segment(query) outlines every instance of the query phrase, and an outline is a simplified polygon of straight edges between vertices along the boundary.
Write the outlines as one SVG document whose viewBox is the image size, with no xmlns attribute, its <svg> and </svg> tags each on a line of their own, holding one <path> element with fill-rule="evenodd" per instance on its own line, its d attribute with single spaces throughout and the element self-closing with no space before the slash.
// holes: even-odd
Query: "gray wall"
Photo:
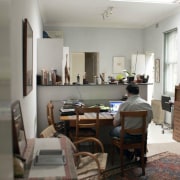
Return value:
<svg viewBox="0 0 180 180">
<path fill-rule="evenodd" d="M 161 99 L 161 95 L 163 94 L 163 81 L 164 77 L 163 64 L 164 60 L 163 53 L 163 48 L 164 38 L 163 33 L 174 28 L 178 28 L 178 59 L 180 59 L 180 35 L 179 31 L 180 27 L 180 15 L 179 13 L 177 14 L 172 16 L 158 23 L 158 27 L 157 27 L 154 25 L 144 30 L 144 51 L 151 51 L 155 53 L 155 58 L 159 58 L 160 60 L 160 83 L 154 83 L 154 89 L 153 98 L 156 99 Z M 177 84 L 179 84 L 180 80 L 180 73 L 178 70 L 178 79 Z M 178 60 L 178 68 L 180 68 L 180 60 Z"/>
<path fill-rule="evenodd" d="M 47 28 L 45 29 L 48 30 L 54 30 L 58 31 L 58 30 L 63 32 L 64 46 L 68 46 L 70 50 L 70 54 L 72 52 L 99 52 L 99 60 L 100 66 L 99 72 L 102 73 L 106 73 L 106 77 L 110 75 L 114 75 L 112 73 L 112 62 L 113 56 L 124 56 L 126 61 L 125 63 L 126 69 L 130 70 L 130 63 L 131 55 L 137 52 L 138 51 L 139 53 L 143 53 L 143 30 L 137 29 L 128 29 L 106 28 L 90 28 L 66 27 L 58 28 L 54 27 L 53 29 Z"/>
<path fill-rule="evenodd" d="M 106 103 L 108 102 L 103 100 L 107 99 L 105 100 L 121 99 L 126 93 L 126 85 L 91 85 L 85 85 L 75 86 L 71 85 L 73 86 L 38 86 L 38 103 L 37 107 L 39 108 L 37 109 L 38 115 L 38 136 L 42 130 L 48 125 L 47 120 L 46 107 L 49 101 L 52 100 L 54 105 L 54 109 L 55 121 L 57 122 L 59 119 L 59 110 L 62 106 L 63 104 L 63 100 L 73 100 L 71 99 L 78 100 L 94 100 L 98 103 Z M 151 97 L 153 84 L 147 85 L 143 84 L 138 86 L 140 86 L 140 95 L 145 99 L 149 101 L 149 104 L 151 101 Z M 107 105 L 109 104 L 104 104 Z"/>
<path fill-rule="evenodd" d="M 4 1 L 0 1 L 0 13 L 1 11 L 0 20 L 0 163 L 0 179 L 4 179 L 9 180 L 13 179 L 13 168 L 12 149 L 12 140 L 11 142 L 12 136 L 11 116 L 10 105 L 10 23 L 9 25 L 10 20 L 11 4 L 11 0 L 8 0 Z"/>
<path fill-rule="evenodd" d="M 18 99 L 20 102 L 22 107 L 22 111 L 24 122 L 25 130 L 27 138 L 32 138 L 36 136 L 37 122 L 37 95 L 36 88 L 37 54 L 37 39 L 41 37 L 42 33 L 42 25 L 41 18 L 39 13 L 38 2 L 35 0 L 17 0 L 12 2 L 12 22 L 11 31 L 12 59 L 11 63 L 12 67 L 11 72 L 11 100 L 14 101 Z M 22 63 L 23 59 L 22 54 L 23 56 L 22 45 L 22 22 L 24 18 L 27 18 L 32 28 L 33 32 L 33 90 L 27 96 L 23 97 L 23 88 Z"/>
</svg>

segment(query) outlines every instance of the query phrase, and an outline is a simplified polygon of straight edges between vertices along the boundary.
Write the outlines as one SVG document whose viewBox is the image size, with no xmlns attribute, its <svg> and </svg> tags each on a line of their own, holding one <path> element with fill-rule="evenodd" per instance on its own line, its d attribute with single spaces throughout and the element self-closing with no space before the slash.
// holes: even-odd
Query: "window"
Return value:
<svg viewBox="0 0 180 180">
<path fill-rule="evenodd" d="M 170 31 L 164 33 L 165 44 L 164 53 L 164 93 L 170 96 L 173 96 L 174 94 L 174 89 L 177 82 L 177 29 L 174 29 Z"/>
</svg>

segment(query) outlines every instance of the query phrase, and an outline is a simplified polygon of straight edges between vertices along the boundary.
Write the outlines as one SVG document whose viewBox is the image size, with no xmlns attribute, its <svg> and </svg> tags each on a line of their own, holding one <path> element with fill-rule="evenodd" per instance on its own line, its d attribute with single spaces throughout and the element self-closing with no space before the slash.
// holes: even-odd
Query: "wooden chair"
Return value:
<svg viewBox="0 0 180 180">
<path fill-rule="evenodd" d="M 120 137 L 124 137 L 126 133 L 132 135 L 132 139 L 131 137 L 123 138 L 113 138 L 112 142 L 113 146 L 114 148 L 114 146 L 120 149 L 120 154 L 121 172 L 122 176 L 124 176 L 124 161 L 123 157 L 124 153 L 124 150 L 134 149 L 136 153 L 137 152 L 140 153 L 140 160 L 142 171 L 142 175 L 145 175 L 145 165 L 144 156 L 146 149 L 146 139 L 147 141 L 146 123 L 147 111 L 143 111 L 138 111 L 128 112 L 122 111 L 120 112 L 121 126 Z M 130 118 L 128 117 L 139 118 L 142 120 L 142 125 L 140 128 L 134 129 L 125 129 L 125 122 L 127 118 Z M 113 152 L 112 155 L 113 157 Z M 132 120 L 134 120 L 133 118 Z"/>
<path fill-rule="evenodd" d="M 99 116 L 100 108 L 98 107 L 89 108 L 87 107 L 77 107 L 75 108 L 76 116 L 76 125 L 75 129 L 70 129 L 69 133 L 70 137 L 73 141 L 78 141 L 76 140 L 82 139 L 86 137 L 94 137 L 99 138 Z"/>
<path fill-rule="evenodd" d="M 98 180 L 102 179 L 104 170 L 106 169 L 107 159 L 107 153 L 104 152 L 104 147 L 102 143 L 97 139 L 93 137 L 86 138 L 73 142 L 66 136 L 62 134 L 56 137 L 66 138 L 66 142 L 70 145 L 74 158 L 74 163 L 76 167 L 77 172 L 78 180 L 85 180 L 89 178 L 98 179 Z M 99 148 L 99 151 L 95 153 L 88 152 L 86 151 L 80 152 L 77 147 L 80 144 L 85 142 L 91 142 L 96 143 Z M 45 138 L 54 137 L 54 135 L 56 132 L 56 131 L 53 125 L 50 125 L 41 132 L 40 136 L 41 138 Z"/>
<path fill-rule="evenodd" d="M 54 106 L 51 100 L 47 105 L 47 115 L 48 125 L 53 125 L 57 132 L 58 131 L 60 133 L 64 133 L 65 129 L 65 127 L 64 122 L 60 122 L 60 121 L 56 123 L 55 124 L 54 117 L 54 111 L 53 113 L 54 109 Z"/>
<path fill-rule="evenodd" d="M 103 175 L 104 170 L 105 172 L 107 162 L 107 158 L 108 154 L 104 152 L 104 147 L 100 140 L 99 140 L 96 138 L 92 137 L 88 137 L 74 142 L 75 147 L 77 148 L 78 146 L 80 144 L 86 142 L 91 142 L 96 143 L 96 148 L 97 146 L 99 147 L 99 151 L 95 153 L 87 152 L 79 152 L 78 149 L 74 153 L 75 162 L 77 170 L 78 180 L 95 179 L 99 180 L 101 179 L 105 179 Z"/>
<path fill-rule="evenodd" d="M 43 130 L 40 134 L 41 139 L 42 138 L 46 138 L 55 137 L 55 135 L 57 132 L 54 127 L 54 125 L 49 125 L 48 127 Z"/>
</svg>

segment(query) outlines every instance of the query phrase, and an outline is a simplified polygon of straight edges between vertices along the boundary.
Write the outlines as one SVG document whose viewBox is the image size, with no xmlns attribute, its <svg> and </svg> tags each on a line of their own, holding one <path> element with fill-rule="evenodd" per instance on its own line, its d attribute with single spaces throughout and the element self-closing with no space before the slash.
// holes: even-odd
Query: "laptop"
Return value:
<svg viewBox="0 0 180 180">
<path fill-rule="evenodd" d="M 120 105 L 124 103 L 124 101 L 109 101 L 110 114 L 115 115 L 117 112 L 120 106 Z"/>
</svg>

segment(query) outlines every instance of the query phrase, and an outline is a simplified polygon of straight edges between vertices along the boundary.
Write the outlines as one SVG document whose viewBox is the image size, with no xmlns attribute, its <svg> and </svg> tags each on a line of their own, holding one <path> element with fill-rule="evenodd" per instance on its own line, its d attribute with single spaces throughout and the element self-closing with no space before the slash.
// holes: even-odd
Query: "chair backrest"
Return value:
<svg viewBox="0 0 180 180">
<path fill-rule="evenodd" d="M 52 125 L 53 124 L 54 126 L 54 116 L 53 112 L 54 106 L 52 103 L 52 101 L 50 101 L 47 105 L 47 115 L 48 125 Z"/>
<path fill-rule="evenodd" d="M 99 116 L 100 108 L 98 107 L 88 108 L 90 107 L 77 107 L 75 108 L 76 116 L 77 116 L 76 119 L 76 137 L 78 140 L 79 136 L 79 130 L 82 128 L 94 128 L 95 130 L 96 136 L 95 134 L 96 138 L 99 138 Z"/>
<path fill-rule="evenodd" d="M 122 111 L 120 112 L 121 126 L 122 128 L 120 132 L 120 137 L 124 137 L 126 135 L 124 134 L 136 135 L 140 135 L 142 136 L 141 141 L 143 143 L 145 142 L 146 134 L 147 134 L 146 129 L 146 123 L 147 111 L 145 110 L 141 110 L 143 111 Z M 139 118 L 142 122 L 141 121 L 142 126 L 138 128 L 133 128 L 129 129 L 125 128 L 125 122 L 126 120 L 130 120 L 130 118 L 133 122 L 135 119 L 136 118 L 138 118 L 139 121 Z M 125 138 L 120 138 L 121 145 L 122 144 L 124 144 Z"/>
<path fill-rule="evenodd" d="M 45 138 L 54 137 L 54 135 L 56 132 L 56 131 L 53 125 L 51 125 L 49 126 L 43 130 L 40 134 L 41 139 L 42 138 Z"/>
</svg>

